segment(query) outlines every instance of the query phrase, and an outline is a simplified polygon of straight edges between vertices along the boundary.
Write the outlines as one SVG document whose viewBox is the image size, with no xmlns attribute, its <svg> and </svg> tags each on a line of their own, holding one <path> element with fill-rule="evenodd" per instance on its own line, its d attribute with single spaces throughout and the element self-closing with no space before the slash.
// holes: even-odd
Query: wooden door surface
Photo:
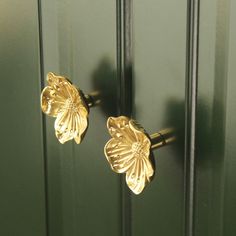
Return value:
<svg viewBox="0 0 236 236">
<path fill-rule="evenodd" d="M 1 116 L 0 200 L 0 235 L 7 236 L 145 236 L 157 235 L 170 236 L 234 236 L 236 232 L 234 221 L 236 214 L 236 164 L 235 129 L 236 123 L 235 112 L 236 94 L 235 70 L 236 56 L 236 3 L 231 0 L 213 0 L 209 1 L 191 0 L 166 1 L 162 0 L 49 0 L 33 0 L 11 1 L 1 0 L 0 26 Z M 177 139 L 176 143 L 154 151 L 156 162 L 156 174 L 154 179 L 140 195 L 135 195 L 127 188 L 124 176 L 113 173 L 103 153 L 103 148 L 109 137 L 106 126 L 108 116 L 126 115 L 137 119 L 149 133 L 173 126 L 177 132 Z M 73 140 L 61 146 L 55 136 L 54 119 L 43 115 L 40 109 L 40 92 L 46 84 L 45 77 L 49 71 L 69 77 L 71 81 L 85 92 L 100 91 L 102 98 L 102 103 L 90 111 L 88 131 L 82 143 L 78 146 Z"/>
</svg>

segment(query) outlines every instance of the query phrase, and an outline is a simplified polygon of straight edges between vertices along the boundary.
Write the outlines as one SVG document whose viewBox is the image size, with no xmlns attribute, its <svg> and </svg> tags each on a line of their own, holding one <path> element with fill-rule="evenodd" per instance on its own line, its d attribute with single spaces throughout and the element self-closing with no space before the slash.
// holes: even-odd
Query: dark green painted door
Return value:
<svg viewBox="0 0 236 236">
<path fill-rule="evenodd" d="M 235 78 L 236 74 L 235 68 L 236 60 L 236 30 L 235 26 L 236 18 L 236 2 L 228 0 L 215 0 L 208 2 L 202 2 L 201 10 L 199 61 L 198 111 L 197 120 L 197 124 L 198 130 L 196 146 L 197 150 L 196 180 L 195 225 L 195 231 L 197 236 L 208 236 L 212 235 L 219 236 L 232 236 L 236 234 L 236 226 L 234 222 L 236 215 L 236 161 L 235 157 L 236 151 L 235 140 L 236 116 L 235 118 L 236 106 L 236 82 Z"/>
<path fill-rule="evenodd" d="M 0 28 L 1 32 L 0 45 L 0 65 L 2 78 L 0 88 L 1 104 L 1 115 L 0 204 L 0 235 L 7 236 L 148 236 L 156 235 L 167 236 L 234 236 L 236 232 L 234 221 L 236 217 L 236 185 L 235 108 L 236 98 L 235 94 L 236 32 L 236 3 L 232 0 L 214 0 L 210 1 L 188 0 L 171 1 L 159 0 L 37 0 L 9 1 L 1 0 Z M 109 138 L 106 128 L 106 120 L 108 116 L 122 115 L 133 116 L 151 133 L 169 126 L 176 128 L 178 138 L 176 143 L 154 152 L 156 160 L 156 177 L 140 196 L 132 195 L 125 184 L 124 178 L 111 171 L 103 153 L 103 146 Z M 86 93 L 93 91 L 100 91 L 104 100 L 99 107 L 91 109 L 89 120 L 89 129 L 82 144 L 78 145 L 72 141 L 62 145 L 56 139 L 53 126 L 54 119 L 42 116 L 39 101 L 40 92 L 45 82 L 44 77 L 50 71 L 67 76 Z"/>
<path fill-rule="evenodd" d="M 44 156 L 44 144 L 42 128 L 42 117 L 39 100 L 40 92 L 40 65 L 39 40 L 38 6 L 36 1 L 0 0 L 0 30 L 1 34 L 0 41 L 0 67 L 1 75 L 0 96 L 1 100 L 0 123 L 0 192 L 0 235 L 5 236 L 42 236 L 46 235 L 45 181 Z"/>
</svg>

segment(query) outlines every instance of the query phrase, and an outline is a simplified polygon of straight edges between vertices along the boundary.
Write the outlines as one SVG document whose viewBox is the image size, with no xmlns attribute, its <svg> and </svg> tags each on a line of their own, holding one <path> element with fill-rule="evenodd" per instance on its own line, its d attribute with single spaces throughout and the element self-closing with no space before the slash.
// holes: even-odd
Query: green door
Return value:
<svg viewBox="0 0 236 236">
<path fill-rule="evenodd" d="M 1 104 L 1 117 L 0 200 L 0 236 L 170 236 L 236 236 L 236 158 L 235 136 L 236 119 L 235 70 L 236 56 L 236 2 L 232 0 L 214 0 L 208 1 L 190 0 L 167 1 L 163 0 L 36 0 L 1 0 L 0 5 L 1 12 L 0 19 L 0 69 L 2 75 L 0 88 Z M 129 115 L 139 121 L 150 134 L 167 127 L 174 127 L 177 132 L 177 141 L 173 144 L 154 151 L 156 162 L 156 171 L 155 178 L 140 195 L 135 195 L 127 188 L 124 176 L 113 173 L 103 153 L 103 148 L 109 137 L 106 126 L 106 121 L 109 116 Z M 46 84 L 45 77 L 49 71 L 68 76 L 72 82 L 85 92 L 100 91 L 102 98 L 102 104 L 90 110 L 88 131 L 80 146 L 73 141 L 61 145 L 55 137 L 54 124 L 55 119 L 42 115 L 40 108 L 40 92 Z"/>
</svg>

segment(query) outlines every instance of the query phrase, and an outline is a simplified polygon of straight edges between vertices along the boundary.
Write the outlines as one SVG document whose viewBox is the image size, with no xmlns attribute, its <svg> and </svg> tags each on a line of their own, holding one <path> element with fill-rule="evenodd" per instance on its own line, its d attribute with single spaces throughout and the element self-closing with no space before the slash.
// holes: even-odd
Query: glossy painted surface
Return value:
<svg viewBox="0 0 236 236">
<path fill-rule="evenodd" d="M 111 1 L 107 0 L 94 1 L 90 0 L 41 0 L 39 6 L 36 0 L 11 1 L 1 0 L 0 5 L 1 12 L 0 17 L 0 70 L 2 75 L 0 90 L 1 103 L 0 130 L 1 155 L 0 162 L 0 235 L 46 236 L 76 236 L 80 235 L 115 236 L 141 236 L 146 235 L 183 236 L 185 227 L 185 209 L 184 152 L 185 94 L 186 27 L 187 0 L 174 1 L 156 0 Z M 228 0 L 200 1 L 200 33 L 196 155 L 196 183 L 193 184 L 195 196 L 193 224 L 195 236 L 234 236 L 236 231 L 236 176 L 235 119 L 236 57 L 236 2 Z M 156 162 L 156 176 L 139 197 L 131 194 L 119 176 L 113 173 L 103 153 L 103 148 L 109 137 L 106 127 L 107 116 L 124 115 L 130 114 L 142 124 L 150 134 L 167 127 L 176 127 L 178 141 L 173 145 L 154 151 Z M 46 118 L 43 122 L 39 99 L 41 82 L 40 69 L 44 77 L 49 70 L 67 76 L 86 93 L 99 90 L 104 100 L 101 107 L 91 108 L 89 119 L 91 123 L 82 144 L 78 145 L 73 141 L 61 145 L 55 137 L 53 118 Z M 38 22 L 38 10 L 42 23 L 41 31 Z M 40 36 L 43 48 L 41 58 L 39 40 Z"/>
<path fill-rule="evenodd" d="M 234 221 L 236 214 L 236 194 L 235 181 L 236 177 L 235 172 L 236 165 L 235 158 L 235 123 L 236 125 L 235 110 L 236 99 L 235 92 L 236 85 L 235 78 L 235 73 L 236 49 L 235 45 L 236 35 L 235 25 L 236 17 L 235 11 L 236 7 L 235 1 L 221 1 L 203 2 L 201 6 L 200 49 L 199 74 L 198 118 L 197 123 L 198 130 L 197 141 L 197 171 L 196 194 L 195 219 L 195 234 L 198 236 L 208 236 L 212 235 L 217 236 L 235 236 L 236 228 Z"/>
<path fill-rule="evenodd" d="M 150 0 L 149 1 L 133 0 L 134 28 L 134 89 L 135 97 L 134 112 L 134 116 L 145 128 L 148 132 L 152 133 L 167 127 L 173 127 L 178 129 L 179 140 L 176 145 L 165 147 L 159 150 L 155 150 L 154 154 L 156 162 L 156 174 L 154 179 L 140 196 L 132 196 L 132 235 L 138 236 L 145 235 L 183 235 L 184 229 L 184 184 L 183 180 L 184 150 L 183 134 L 184 128 L 185 84 L 186 13 L 186 1 L 171 2 Z"/>
<path fill-rule="evenodd" d="M 42 236 L 46 235 L 44 176 L 44 166 L 43 161 L 44 157 L 42 129 L 42 118 L 39 105 L 40 85 L 39 49 L 38 32 L 38 10 L 37 1 L 0 0 L 0 7 L 1 11 L 0 18 L 0 62 L 1 80 L 0 91 L 1 105 L 0 128 L 1 132 L 0 139 L 0 187 L 1 191 L 0 196 L 0 235 L 19 236 Z"/>
<path fill-rule="evenodd" d="M 53 124 L 53 119 L 47 118 L 47 157 L 48 169 L 49 231 L 51 235 L 63 236 L 86 235 L 121 235 L 120 183 L 119 176 L 113 174 L 103 153 L 103 148 L 109 136 L 106 130 L 106 116 L 115 115 L 117 86 L 116 77 L 116 15 L 115 2 L 107 0 L 97 1 L 67 1 L 63 0 L 57 1 L 50 1 L 44 0 L 42 4 L 42 13 L 44 65 L 45 72 L 52 71 L 67 76 L 86 93 L 97 90 L 101 91 L 104 98 L 102 106 L 91 109 L 89 117 L 89 128 L 83 141 L 80 145 L 70 142 L 62 145 L 55 139 Z"/>
</svg>

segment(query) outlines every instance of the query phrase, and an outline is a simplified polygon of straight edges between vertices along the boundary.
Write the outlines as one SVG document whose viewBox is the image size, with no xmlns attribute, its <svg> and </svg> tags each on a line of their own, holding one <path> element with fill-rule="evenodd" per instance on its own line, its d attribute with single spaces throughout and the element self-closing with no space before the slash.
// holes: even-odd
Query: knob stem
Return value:
<svg viewBox="0 0 236 236">
<path fill-rule="evenodd" d="M 99 92 L 93 92 L 89 94 L 85 94 L 84 96 L 86 100 L 87 105 L 91 108 L 92 107 L 96 106 L 100 104 L 101 100 Z"/>
<path fill-rule="evenodd" d="M 168 128 L 163 130 L 162 130 L 156 133 L 150 135 L 151 140 L 152 144 L 151 148 L 154 149 L 156 149 L 162 147 L 171 143 L 175 141 L 176 139 L 176 137 L 174 135 L 174 129 L 170 128 Z"/>
</svg>

